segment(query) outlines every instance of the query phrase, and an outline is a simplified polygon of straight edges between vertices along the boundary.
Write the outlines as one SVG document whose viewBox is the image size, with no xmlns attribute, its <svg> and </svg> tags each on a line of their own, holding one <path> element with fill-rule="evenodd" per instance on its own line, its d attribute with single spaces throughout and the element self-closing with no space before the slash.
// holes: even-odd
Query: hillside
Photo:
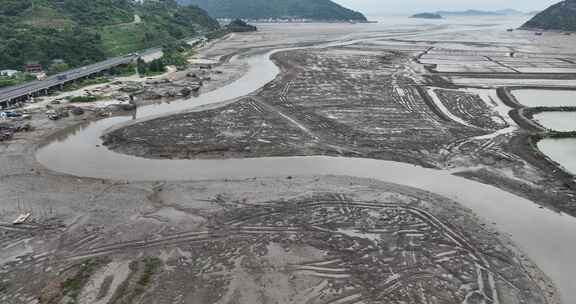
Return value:
<svg viewBox="0 0 576 304">
<path fill-rule="evenodd" d="M 2 0 L 0 11 L 0 69 L 21 69 L 26 62 L 38 62 L 48 68 L 55 59 L 63 59 L 67 68 L 89 63 L 109 57 L 163 44 L 170 41 L 187 37 L 199 33 L 219 28 L 218 22 L 208 16 L 202 9 L 192 6 L 180 6 L 173 0 L 136 2 L 132 0 L 34 0 L 34 7 L 31 0 Z"/>
<path fill-rule="evenodd" d="M 321 21 L 349 21 L 351 20 L 361 22 L 367 21 L 366 17 L 360 13 L 343 7 L 329 0 L 178 0 L 180 3 L 197 5 L 205 10 L 214 17 L 219 18 L 233 18 L 256 19 L 281 18 L 297 18 Z"/>
<path fill-rule="evenodd" d="M 527 29 L 553 30 L 572 31 L 576 31 L 576 0 L 566 0 L 552 6 L 535 16 L 520 28 Z"/>
</svg>

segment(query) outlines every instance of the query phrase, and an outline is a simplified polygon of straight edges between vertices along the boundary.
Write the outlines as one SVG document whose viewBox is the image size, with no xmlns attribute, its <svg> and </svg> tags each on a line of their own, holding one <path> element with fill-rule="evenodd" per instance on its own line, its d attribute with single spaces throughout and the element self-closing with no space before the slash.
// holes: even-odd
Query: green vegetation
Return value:
<svg viewBox="0 0 576 304">
<path fill-rule="evenodd" d="M 160 59 L 155 59 L 150 62 L 147 63 L 142 60 L 139 60 L 137 64 L 138 70 L 140 76 L 155 76 L 160 75 L 166 72 L 166 66 L 163 61 L 161 57 Z"/>
<path fill-rule="evenodd" d="M 109 261 L 105 259 L 90 259 L 83 262 L 76 271 L 74 275 L 65 280 L 62 286 L 63 295 L 70 297 L 72 299 L 72 303 L 76 303 L 81 291 L 84 286 L 88 281 L 94 272 L 104 265 L 108 263 Z"/>
<path fill-rule="evenodd" d="M 568 1 L 563 1 L 550 7 L 537 15 L 523 25 L 522 28 L 527 29 L 557 30 L 568 31 L 576 31 L 576 0 L 566 0 Z"/>
<path fill-rule="evenodd" d="M 233 0 L 179 0 L 180 3 L 197 5 L 207 11 L 212 16 L 218 18 L 235 18 L 256 19 L 279 18 L 300 18 L 324 21 L 347 21 L 352 20 L 362 22 L 366 21 L 366 17 L 360 13 L 343 7 L 329 0 L 247 0 L 243 1 Z"/>
<path fill-rule="evenodd" d="M 99 96 L 75 96 L 75 97 L 68 98 L 70 102 L 79 103 L 95 102 L 103 98 Z"/>
<path fill-rule="evenodd" d="M 137 298 L 143 294 L 152 281 L 153 277 L 161 271 L 162 262 L 159 258 L 153 257 L 148 257 L 143 259 L 133 261 L 130 265 L 131 272 L 128 278 L 119 285 L 109 303 L 114 304 L 125 304 L 136 303 Z"/>
<path fill-rule="evenodd" d="M 133 6 L 133 2 L 129 0 L 93 0 L 89 1 L 83 0 L 62 0 L 56 1 L 44 0 L 42 1 L 37 1 L 34 3 L 38 6 L 38 2 L 42 2 L 50 4 L 67 17 L 71 19 L 74 23 L 89 26 L 97 26 L 109 24 L 118 24 L 130 22 L 133 20 L 134 13 Z"/>
<path fill-rule="evenodd" d="M 227 29 L 232 32 L 250 32 L 257 31 L 257 27 L 249 24 L 240 19 L 236 19 L 226 26 Z"/>
<path fill-rule="evenodd" d="M 144 261 L 144 270 L 142 275 L 138 281 L 138 285 L 142 286 L 140 287 L 145 287 L 149 285 L 151 281 L 153 275 L 156 274 L 159 268 L 162 264 L 161 260 L 157 258 L 146 258 Z"/>
<path fill-rule="evenodd" d="M 135 75 L 137 71 L 136 70 L 136 65 L 134 64 L 127 64 L 129 65 L 118 66 L 110 70 L 109 73 L 114 76 L 118 76 L 123 77 Z"/>
<path fill-rule="evenodd" d="M 129 24 L 131 25 L 117 26 L 107 26 L 100 29 L 100 33 L 103 47 L 106 51 L 106 53 L 112 56 L 117 55 L 125 54 L 136 50 L 145 48 L 149 44 L 145 42 L 147 29 L 144 27 L 137 24 Z"/>
<path fill-rule="evenodd" d="M 26 82 L 36 80 L 36 77 L 32 75 L 24 73 L 19 73 L 15 75 L 10 77 L 11 76 L 0 76 L 0 88 L 9 86 L 16 85 Z"/>
<path fill-rule="evenodd" d="M 110 57 L 160 45 L 168 41 L 175 40 L 219 29 L 218 23 L 196 6 L 179 6 L 175 0 L 152 1 L 147 0 L 142 3 L 130 0 L 34 0 L 34 7 L 31 0 L 3 0 L 0 9 L 0 69 L 21 69 L 26 62 L 39 62 L 51 72 L 58 72 L 65 68 L 83 65 Z M 57 65 L 52 62 L 56 59 L 63 59 Z"/>
<path fill-rule="evenodd" d="M 227 29 L 223 28 L 222 29 L 213 31 L 207 34 L 206 37 L 209 41 L 221 38 L 225 36 L 230 33 Z"/>
<path fill-rule="evenodd" d="M 215 30 L 219 28 L 218 22 L 210 17 L 202 10 L 193 6 L 178 6 L 176 2 L 172 0 L 159 2 L 151 1 L 144 2 L 137 10 L 137 14 L 141 19 L 141 23 L 135 23 L 107 26 L 102 28 L 100 32 L 104 46 L 108 54 L 113 55 L 118 55 L 141 49 L 158 46 L 175 40 L 179 40 L 203 32 Z"/>
<path fill-rule="evenodd" d="M 80 89 L 84 87 L 93 85 L 107 83 L 111 80 L 107 77 L 98 77 L 96 78 L 91 78 L 78 81 L 68 84 L 64 87 L 62 91 L 74 91 Z"/>
<path fill-rule="evenodd" d="M 163 56 L 148 63 L 144 62 L 142 59 L 137 62 L 138 72 L 143 76 L 154 76 L 166 72 L 166 66 L 175 66 L 178 68 L 185 68 L 188 64 L 187 57 L 191 56 L 192 46 L 186 43 L 171 41 L 163 46 Z"/>
<path fill-rule="evenodd" d="M 0 60 L 3 70 L 7 68 L 21 70 L 23 65 L 29 61 L 37 61 L 48 67 L 53 59 L 63 59 L 71 66 L 78 66 L 107 58 L 105 52 L 99 44 L 99 35 L 86 29 L 79 27 L 69 27 L 61 29 L 47 28 L 37 28 L 24 24 L 11 26 L 13 25 L 5 23 L 0 23 Z"/>
<path fill-rule="evenodd" d="M 48 67 L 48 74 L 57 74 L 65 71 L 71 68 L 70 67 L 67 63 L 54 63 Z"/>
</svg>

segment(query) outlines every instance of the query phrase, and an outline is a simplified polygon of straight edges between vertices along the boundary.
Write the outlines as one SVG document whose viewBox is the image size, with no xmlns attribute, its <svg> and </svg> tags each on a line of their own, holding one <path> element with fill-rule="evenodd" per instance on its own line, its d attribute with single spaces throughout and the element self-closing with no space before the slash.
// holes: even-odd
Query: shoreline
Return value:
<svg viewBox="0 0 576 304">
<path fill-rule="evenodd" d="M 231 144 L 222 144 L 222 139 L 218 142 L 211 143 L 208 137 L 198 148 L 189 144 L 173 145 L 169 133 L 165 134 L 162 141 L 155 144 L 146 144 L 146 142 L 153 142 L 160 137 L 148 134 L 141 134 L 138 129 L 145 130 L 156 129 L 155 125 L 164 126 L 181 121 L 201 121 L 202 116 L 217 117 L 222 112 L 246 109 L 244 99 L 240 101 L 216 105 L 204 111 L 199 109 L 163 117 L 148 119 L 142 123 L 131 124 L 129 128 L 130 135 L 124 133 L 127 129 L 114 128 L 115 132 L 106 132 L 104 144 L 116 152 L 143 158 L 158 159 L 190 159 L 213 160 L 235 158 L 233 159 L 268 157 L 313 156 L 333 156 L 398 161 L 413 164 L 427 168 L 447 169 L 433 163 L 430 157 L 415 157 L 392 150 L 377 152 L 364 151 L 352 148 L 345 151 L 346 146 L 327 141 L 319 145 L 307 137 L 308 135 L 295 132 L 293 136 L 302 137 L 301 141 L 291 149 L 268 149 L 269 144 L 265 142 L 249 141 L 244 146 L 235 143 L 244 139 L 235 138 Z M 518 113 L 527 110 L 511 98 L 501 96 L 516 86 L 510 88 L 498 88 L 496 92 L 504 104 L 512 108 L 509 115 L 522 129 L 515 132 L 503 149 L 522 158 L 526 162 L 542 171 L 539 175 L 549 187 L 543 193 L 540 187 L 536 187 L 520 175 L 522 181 L 511 179 L 497 171 L 487 174 L 481 171 L 475 172 L 473 166 L 461 168 L 455 175 L 467 177 L 532 200 L 544 206 L 551 206 L 576 216 L 576 209 L 572 205 L 573 197 L 571 193 L 576 192 L 576 185 L 571 174 L 559 169 L 559 165 L 543 155 L 534 142 L 538 135 L 525 136 L 524 131 L 529 124 L 533 124 L 532 120 L 518 118 Z M 291 81 L 302 68 L 278 57 L 286 56 L 280 53 L 270 59 L 280 67 L 281 72 L 276 78 L 259 91 L 266 91 L 268 87 L 283 86 Z M 418 92 L 429 107 L 446 122 L 451 123 L 451 119 L 442 112 L 423 88 L 418 87 Z M 202 133 L 203 127 L 212 124 L 207 121 L 191 129 L 192 134 Z M 277 105 L 258 101 L 257 104 L 272 105 L 277 109 Z M 531 130 L 543 131 L 536 124 Z M 231 118 L 235 124 L 243 122 Z M 265 123 L 274 125 L 273 119 Z M 485 165 L 487 170 L 495 166 Z M 324 137 L 321 132 L 315 136 Z M 339 150 L 334 150 L 333 146 L 338 146 Z M 501 180 L 496 184 L 493 180 Z M 286 126 L 282 130 L 288 130 Z"/>
<path fill-rule="evenodd" d="M 576 138 L 575 132 L 561 132 L 546 129 L 533 119 L 534 114 L 545 112 L 562 112 L 566 111 L 571 112 L 576 111 L 576 107 L 565 106 L 563 107 L 548 107 L 544 106 L 538 107 L 530 107 L 520 104 L 512 94 L 511 92 L 516 89 L 569 90 L 574 90 L 576 93 L 576 88 L 538 87 L 514 87 L 512 88 L 498 88 L 498 95 L 504 103 L 511 107 L 510 116 L 526 133 L 519 134 L 512 139 L 510 147 L 519 147 L 512 150 L 524 159 L 535 166 L 543 169 L 546 173 L 551 175 L 562 183 L 571 191 L 576 192 L 576 184 L 575 175 L 567 170 L 560 164 L 556 162 L 544 154 L 537 146 L 538 142 L 544 139 L 551 138 Z M 570 214 L 574 214 L 575 211 L 571 211 Z M 513 142 L 519 143 L 517 146 Z"/>
</svg>

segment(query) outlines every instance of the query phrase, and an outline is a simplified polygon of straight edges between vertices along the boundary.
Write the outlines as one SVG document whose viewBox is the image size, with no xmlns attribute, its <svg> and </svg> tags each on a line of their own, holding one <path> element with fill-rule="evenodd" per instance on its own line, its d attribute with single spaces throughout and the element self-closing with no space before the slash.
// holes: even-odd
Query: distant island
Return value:
<svg viewBox="0 0 576 304">
<path fill-rule="evenodd" d="M 576 0 L 567 0 L 560 2 L 539 13 L 521 27 L 521 29 L 536 30 L 548 30 L 571 31 L 576 31 Z"/>
<path fill-rule="evenodd" d="M 347 22 L 367 22 L 366 18 L 362 13 L 351 10 L 329 0 L 245 0 L 241 1 L 235 0 L 177 0 L 182 4 L 191 4 L 196 5 L 205 10 L 213 17 L 221 19 L 229 19 L 233 20 L 238 18 L 246 20 L 283 20 L 306 21 Z"/>
<path fill-rule="evenodd" d="M 524 13 L 520 11 L 512 9 L 504 9 L 495 11 L 491 11 L 477 10 L 470 9 L 463 11 L 439 11 L 435 13 L 444 17 L 451 16 L 507 16 L 524 15 Z"/>
<path fill-rule="evenodd" d="M 415 14 L 410 17 L 410 18 L 427 19 L 443 19 L 443 18 L 440 14 L 434 13 L 418 13 L 420 14 Z"/>
<path fill-rule="evenodd" d="M 501 10 L 498 10 L 494 12 L 496 13 L 503 16 L 520 16 L 525 15 L 525 12 L 513 9 L 505 9 Z"/>
<path fill-rule="evenodd" d="M 525 13 L 514 9 L 505 9 L 493 11 L 489 11 L 469 9 L 464 11 L 438 11 L 434 13 L 429 12 L 416 14 L 411 16 L 410 18 L 433 19 L 442 19 L 446 17 L 467 17 L 490 16 L 520 16 L 525 15 Z"/>
</svg>

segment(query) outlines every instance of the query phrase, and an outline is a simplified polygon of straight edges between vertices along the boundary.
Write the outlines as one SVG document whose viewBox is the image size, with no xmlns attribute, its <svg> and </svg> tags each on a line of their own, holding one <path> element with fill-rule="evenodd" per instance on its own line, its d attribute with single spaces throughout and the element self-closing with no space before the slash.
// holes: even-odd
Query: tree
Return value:
<svg viewBox="0 0 576 304">
<path fill-rule="evenodd" d="M 50 74 L 55 74 L 63 72 L 69 69 L 70 69 L 69 65 L 65 63 L 52 63 L 54 64 L 50 65 L 48 70 Z"/>
<path fill-rule="evenodd" d="M 148 73 L 148 66 L 144 60 L 140 58 L 138 58 L 137 63 L 137 68 L 140 75 L 144 75 Z"/>
</svg>

